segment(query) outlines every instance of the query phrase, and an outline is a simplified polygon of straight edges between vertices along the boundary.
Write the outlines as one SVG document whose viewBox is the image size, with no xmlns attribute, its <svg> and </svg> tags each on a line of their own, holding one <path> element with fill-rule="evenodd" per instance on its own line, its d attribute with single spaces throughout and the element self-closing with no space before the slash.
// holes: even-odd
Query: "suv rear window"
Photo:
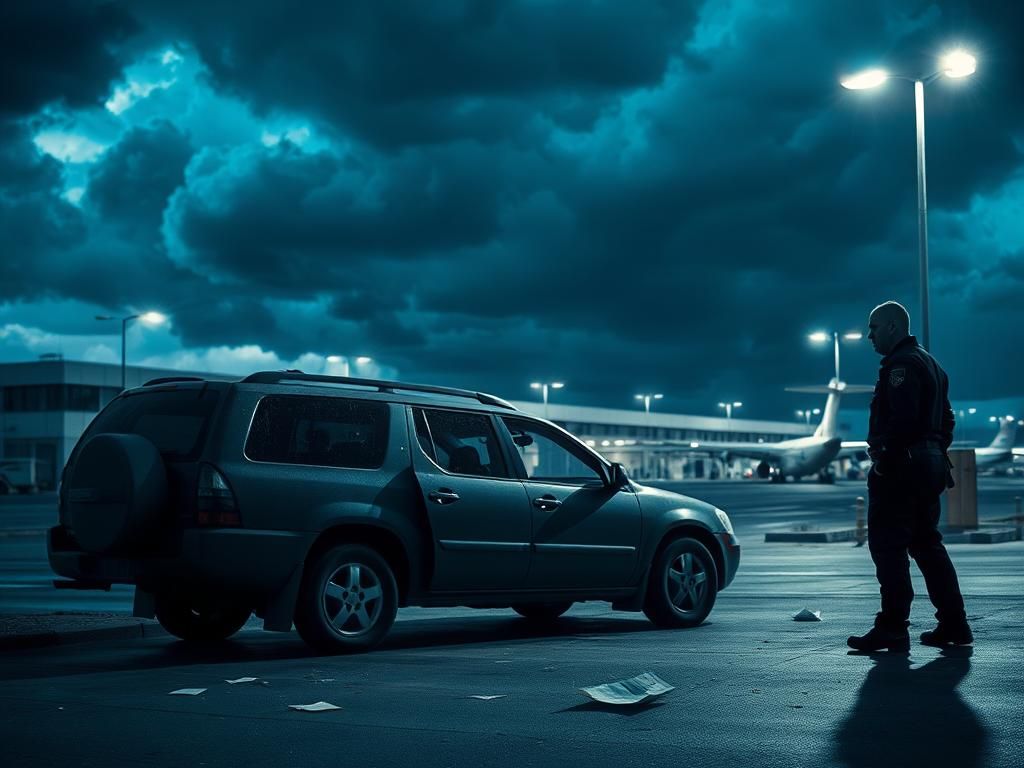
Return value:
<svg viewBox="0 0 1024 768">
<path fill-rule="evenodd" d="M 153 443 L 165 458 L 173 460 L 192 460 L 201 451 L 211 416 L 219 400 L 219 391 L 206 387 L 168 390 L 143 391 L 117 398 L 95 418 L 80 442 L 84 443 L 86 437 L 102 433 L 128 433 L 140 435 Z"/>
<path fill-rule="evenodd" d="M 281 395 L 264 397 L 258 404 L 246 444 L 245 455 L 252 461 L 370 469 L 382 467 L 386 453 L 390 408 L 385 403 L 341 398 Z"/>
</svg>

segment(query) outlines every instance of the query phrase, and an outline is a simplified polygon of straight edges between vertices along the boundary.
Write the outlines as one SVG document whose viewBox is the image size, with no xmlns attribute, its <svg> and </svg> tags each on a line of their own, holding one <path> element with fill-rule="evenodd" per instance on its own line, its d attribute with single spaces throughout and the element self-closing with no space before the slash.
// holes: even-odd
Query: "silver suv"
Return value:
<svg viewBox="0 0 1024 768">
<path fill-rule="evenodd" d="M 617 610 L 640 611 L 661 627 L 695 627 L 709 615 L 717 595 L 735 576 L 741 551 L 726 513 L 704 502 L 631 482 L 623 470 L 553 423 L 524 414 L 497 397 L 463 390 L 287 371 L 256 373 L 234 383 L 186 378 L 159 379 L 120 394 L 94 420 L 75 447 L 62 476 L 59 524 L 48 532 L 49 561 L 65 587 L 105 589 L 112 583 L 135 583 L 134 615 L 155 618 L 172 634 L 190 641 L 220 640 L 234 634 L 254 611 L 268 631 L 297 631 L 314 649 L 329 653 L 369 649 L 383 639 L 401 606 L 508 607 L 532 621 L 553 621 L 579 600 L 610 601 Z"/>
</svg>

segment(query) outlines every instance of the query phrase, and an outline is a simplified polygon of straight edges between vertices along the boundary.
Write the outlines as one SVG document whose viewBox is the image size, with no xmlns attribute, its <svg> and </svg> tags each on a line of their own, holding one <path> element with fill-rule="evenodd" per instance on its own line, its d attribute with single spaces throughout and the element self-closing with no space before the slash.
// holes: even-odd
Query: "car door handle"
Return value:
<svg viewBox="0 0 1024 768">
<path fill-rule="evenodd" d="M 553 510 L 561 506 L 562 502 L 550 494 L 545 494 L 547 495 L 533 499 L 533 505 L 545 511 Z"/>
<path fill-rule="evenodd" d="M 443 504 L 452 503 L 460 500 L 460 496 L 455 492 L 447 488 L 443 488 L 429 493 L 428 496 L 431 500 L 439 504 Z"/>
</svg>

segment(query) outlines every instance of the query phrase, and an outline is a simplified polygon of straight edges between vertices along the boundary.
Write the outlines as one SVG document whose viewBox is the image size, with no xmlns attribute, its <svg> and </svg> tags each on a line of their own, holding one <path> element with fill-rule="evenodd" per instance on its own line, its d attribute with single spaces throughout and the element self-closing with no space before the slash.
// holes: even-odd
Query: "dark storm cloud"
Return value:
<svg viewBox="0 0 1024 768">
<path fill-rule="evenodd" d="M 1017 392 L 1024 373 L 1003 355 L 979 353 L 1011 346 L 1021 322 L 1022 244 L 1006 243 L 1008 214 L 979 221 L 980 214 L 1011 207 L 1005 187 L 1022 166 L 1024 54 L 1017 42 L 1024 4 L 858 2 L 775 4 L 769 12 L 752 3 L 334 3 L 315 10 L 274 3 L 206 3 L 201 14 L 179 4 L 145 2 L 117 7 L 135 16 L 142 39 L 200 57 L 215 91 L 231 94 L 262 119 L 306 126 L 314 139 L 264 146 L 253 137 L 199 144 L 181 123 L 154 123 L 129 131 L 96 163 L 80 211 L 59 199 L 59 166 L 28 151 L 2 156 L 4 182 L 22 207 L 0 213 L 40 266 L 11 285 L 12 296 L 40 284 L 63 295 L 116 305 L 149 300 L 176 311 L 175 329 L 187 345 L 259 344 L 289 358 L 310 350 L 365 351 L 411 378 L 487 388 L 515 397 L 531 378 L 556 377 L 571 381 L 572 401 L 629 406 L 637 386 L 667 393 L 666 407 L 709 408 L 726 393 L 745 401 L 748 415 L 780 415 L 778 391 L 786 384 L 825 382 L 832 356 L 802 343 L 809 329 L 863 327 L 868 309 L 886 298 L 901 300 L 917 313 L 913 87 L 897 80 L 875 94 L 841 91 L 837 76 L 871 63 L 918 75 L 933 67 L 931 54 L 958 40 L 978 46 L 982 67 L 966 82 L 937 81 L 927 88 L 934 333 L 957 386 L 977 397 Z M 61 98 L 96 103 L 113 74 L 87 67 L 78 97 L 40 88 L 36 106 Z M 851 347 L 843 356 L 848 379 L 870 381 L 878 360 L 864 348 Z M 147 109 L 182 98 L 172 88 L 153 98 Z M 281 302 L 308 303 L 305 315 Z"/>
<path fill-rule="evenodd" d="M 34 297 L 48 293 L 55 288 L 46 269 L 39 269 L 44 254 L 53 253 L 84 241 L 86 234 L 83 218 L 78 210 L 59 196 L 63 182 L 60 162 L 37 152 L 25 127 L 16 123 L 0 121 L 0 233 L 2 237 L 4 254 L 0 261 L 0 300 Z"/>
<path fill-rule="evenodd" d="M 158 122 L 150 128 L 133 129 L 109 150 L 90 175 L 87 191 L 88 203 L 94 205 L 97 213 L 101 216 L 142 233 L 143 237 L 158 238 L 163 214 L 168 198 L 184 182 L 184 171 L 193 151 L 188 139 L 168 122 Z"/>
<path fill-rule="evenodd" d="M 366 142 L 384 144 L 421 143 L 469 137 L 504 140 L 532 114 L 534 108 L 521 99 L 564 91 L 585 96 L 657 83 L 671 54 L 677 51 L 695 19 L 697 2 L 639 3 L 594 2 L 564 3 L 466 0 L 439 4 L 390 2 L 327 3 L 299 10 L 282 3 L 251 3 L 243 15 L 232 2 L 205 3 L 202 15 L 175 3 L 148 3 L 140 18 L 185 38 L 197 47 L 217 82 L 246 96 L 261 110 L 288 109 L 311 112 L 358 134 Z"/>
<path fill-rule="evenodd" d="M 0 118 L 31 113 L 50 103 L 59 101 L 71 106 L 99 105 L 109 94 L 109 85 L 120 73 L 125 62 L 115 47 L 138 31 L 138 26 L 127 8 L 91 1 L 49 0 L 45 3 L 27 2 L 5 3 L 0 26 L 0 70 L 4 73 L 0 93 Z"/>
</svg>

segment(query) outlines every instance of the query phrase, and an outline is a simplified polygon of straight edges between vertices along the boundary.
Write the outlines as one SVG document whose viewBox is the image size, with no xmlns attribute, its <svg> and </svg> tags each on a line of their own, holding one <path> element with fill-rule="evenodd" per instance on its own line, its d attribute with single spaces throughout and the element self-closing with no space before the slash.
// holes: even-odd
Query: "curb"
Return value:
<svg viewBox="0 0 1024 768">
<path fill-rule="evenodd" d="M 4 636 L 0 637 L 0 650 L 25 650 L 57 645 L 67 645 L 115 639 L 124 639 L 165 636 L 169 634 L 157 623 L 139 621 L 118 626 L 68 631 L 51 630 L 39 633 Z"/>
<path fill-rule="evenodd" d="M 27 536 L 41 536 L 47 533 L 48 529 L 10 529 L 8 530 L 0 530 L 0 538 Z"/>
<path fill-rule="evenodd" d="M 765 532 L 764 543 L 779 542 L 828 543 L 857 541 L 857 529 L 841 529 L 837 530 L 817 531 L 799 531 Z"/>
<path fill-rule="evenodd" d="M 943 542 L 950 544 L 990 544 L 1011 542 L 1021 540 L 1021 528 L 1003 528 L 999 529 L 979 530 L 943 533 Z"/>
</svg>

